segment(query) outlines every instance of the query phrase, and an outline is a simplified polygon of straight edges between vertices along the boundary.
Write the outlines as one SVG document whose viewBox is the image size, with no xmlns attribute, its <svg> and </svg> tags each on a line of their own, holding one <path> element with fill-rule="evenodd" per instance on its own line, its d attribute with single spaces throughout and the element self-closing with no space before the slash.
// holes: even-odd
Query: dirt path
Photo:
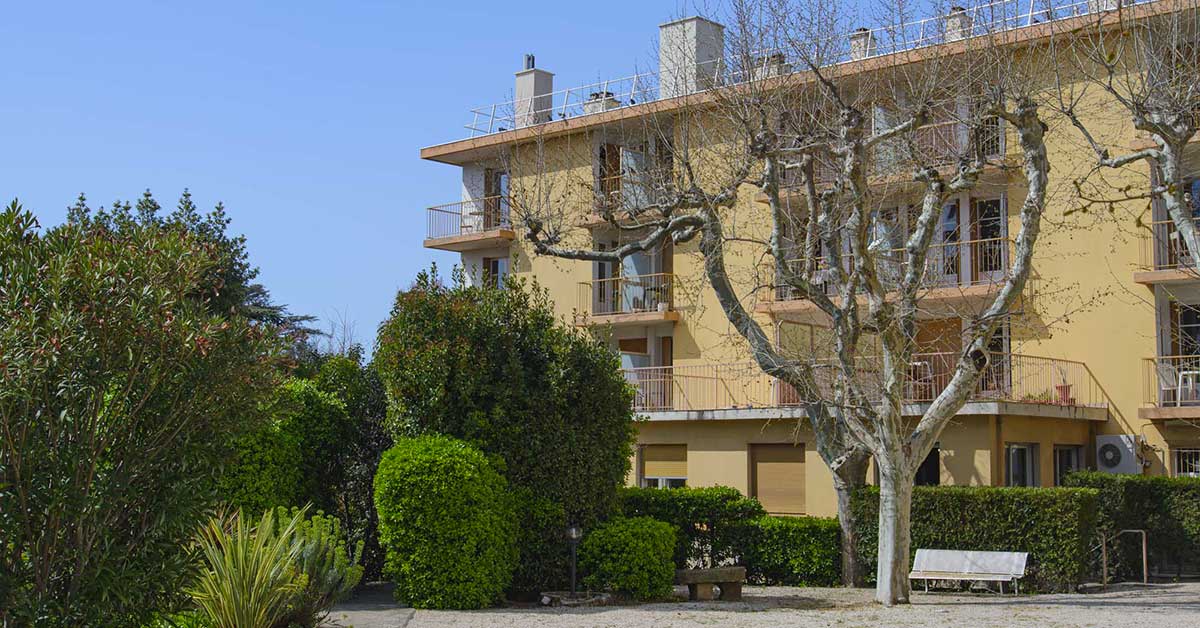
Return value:
<svg viewBox="0 0 1200 628">
<path fill-rule="evenodd" d="M 406 628 L 470 627 L 571 628 L 594 627 L 631 628 L 670 628 L 690 626 L 706 626 L 740 628 L 788 627 L 807 628 L 867 626 L 890 626 L 900 628 L 971 628 L 1028 626 L 1042 628 L 1100 627 L 1193 628 L 1200 626 L 1200 582 L 1117 588 L 1101 594 L 1018 596 L 938 594 L 915 593 L 912 605 L 888 610 L 871 603 L 871 590 L 774 587 L 746 587 L 743 603 L 669 603 L 577 609 L 503 608 L 474 611 L 417 611 Z"/>
</svg>

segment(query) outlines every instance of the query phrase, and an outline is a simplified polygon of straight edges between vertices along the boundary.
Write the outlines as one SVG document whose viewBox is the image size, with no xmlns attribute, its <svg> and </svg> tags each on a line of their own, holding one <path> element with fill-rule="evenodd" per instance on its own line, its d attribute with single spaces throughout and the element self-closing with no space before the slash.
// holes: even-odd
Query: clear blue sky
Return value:
<svg viewBox="0 0 1200 628">
<path fill-rule="evenodd" d="M 233 231 L 247 235 L 252 261 L 262 269 L 261 281 L 294 311 L 331 319 L 343 311 L 356 325 L 357 339 L 370 347 L 378 323 L 386 316 L 395 293 L 432 261 L 449 266 L 458 256 L 423 249 L 424 207 L 459 200 L 459 169 L 418 159 L 419 147 L 463 137 L 468 108 L 508 98 L 524 52 L 536 53 L 539 66 L 556 73 L 556 88 L 627 74 L 650 61 L 659 23 L 681 12 L 679 0 L 609 0 L 601 5 L 558 1 L 337 2 L 159 2 L 4 2 L 0 12 L 0 200 L 18 198 L 48 226 L 63 221 L 66 207 L 83 191 L 94 207 L 136 197 L 148 187 L 165 207 L 172 207 L 185 186 L 205 210 L 223 200 L 233 220 Z"/>
</svg>

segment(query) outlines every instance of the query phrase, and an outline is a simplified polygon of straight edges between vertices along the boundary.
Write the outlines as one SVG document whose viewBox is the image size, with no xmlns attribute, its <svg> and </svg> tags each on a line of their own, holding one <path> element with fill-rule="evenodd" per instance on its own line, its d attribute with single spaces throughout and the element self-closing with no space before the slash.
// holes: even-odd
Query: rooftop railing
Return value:
<svg viewBox="0 0 1200 628">
<path fill-rule="evenodd" d="M 481 234 L 501 229 L 511 229 L 510 202 L 507 197 L 492 196 L 483 198 L 436 206 L 427 208 L 427 220 L 426 239 L 432 239 Z"/>
<path fill-rule="evenodd" d="M 951 40 L 1007 31 L 1047 22 L 1116 9 L 1118 5 L 1146 4 L 1154 0 L 996 0 L 978 4 L 963 11 L 853 31 L 856 37 L 871 36 L 866 56 L 884 56 L 940 44 Z M 471 121 L 465 125 L 470 137 L 492 134 L 517 128 L 518 111 L 522 120 L 544 121 L 566 119 L 663 99 L 679 95 L 677 88 L 661 89 L 658 71 L 648 71 L 565 89 L 519 101 L 512 100 L 469 110 Z M 763 67 L 744 67 L 729 60 L 715 60 L 700 71 L 718 77 L 714 80 L 697 82 L 691 93 L 745 82 L 749 79 L 806 70 L 808 65 L 781 53 L 776 50 L 762 50 L 757 56 Z M 854 60 L 855 54 L 850 43 L 851 33 L 843 33 L 812 44 L 817 66 L 831 66 Z M 947 28 L 947 18 L 953 15 L 966 17 L 965 27 Z"/>
<path fill-rule="evenodd" d="M 806 401 L 796 390 L 762 372 L 754 362 L 739 363 L 626 369 L 626 378 L 636 389 L 635 410 L 646 412 L 757 409 L 802 406 Z M 1083 362 L 1018 354 L 994 354 L 986 372 L 969 398 L 974 401 L 999 401 L 1066 406 L 1107 407 L 1109 400 Z M 955 353 L 920 353 L 912 356 L 905 385 L 905 403 L 915 404 L 930 403 L 948 386 L 959 356 Z M 860 358 L 856 376 L 873 402 L 881 401 L 881 377 L 877 357 Z M 814 363 L 814 373 L 823 398 L 829 400 L 842 373 L 830 360 Z"/>
</svg>

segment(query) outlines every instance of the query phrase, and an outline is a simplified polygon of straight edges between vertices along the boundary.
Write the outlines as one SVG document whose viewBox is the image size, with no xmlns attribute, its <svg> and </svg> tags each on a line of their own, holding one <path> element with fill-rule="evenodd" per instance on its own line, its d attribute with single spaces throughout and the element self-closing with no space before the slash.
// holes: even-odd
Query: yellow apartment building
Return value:
<svg viewBox="0 0 1200 628">
<path fill-rule="evenodd" d="M 614 247 L 632 236 L 597 218 L 597 199 L 628 198 L 648 193 L 641 180 L 670 165 L 671 146 L 658 135 L 635 131 L 649 118 L 668 129 L 674 115 L 712 90 L 712 69 L 723 54 L 724 26 L 695 16 L 661 25 L 659 72 L 555 92 L 552 73 L 537 67 L 531 55 L 516 76 L 514 102 L 472 111 L 470 137 L 421 149 L 422 158 L 462 168 L 461 199 L 427 209 L 426 247 L 459 253 L 472 281 L 487 281 L 510 274 L 533 278 L 551 294 L 564 321 L 606 330 L 637 393 L 638 446 L 629 483 L 657 487 L 728 485 L 758 497 L 772 513 L 830 516 L 837 510 L 830 471 L 816 453 L 813 436 L 793 392 L 757 370 L 744 340 L 734 333 L 703 274 L 703 259 L 691 242 L 629 257 L 619 265 L 536 256 L 514 217 L 511 189 L 547 169 L 588 183 L 555 196 L 556 210 L 573 217 L 576 238 L 594 248 Z M 1200 276 L 1160 206 L 1131 210 L 1128 219 L 1067 212 L 1071 199 L 1059 193 L 1046 213 L 1049 222 L 1035 250 L 1032 279 L 1017 311 L 992 344 L 997 359 L 919 470 L 918 484 L 1054 486 L 1070 470 L 1090 468 L 1111 472 L 1180 475 L 1200 474 Z M 904 413 L 919 416 L 948 380 L 969 315 L 994 293 L 1007 269 L 1025 186 L 1018 168 L 985 170 L 979 185 L 945 205 L 926 271 L 917 342 L 921 348 L 911 366 Z M 758 259 L 732 256 L 728 263 L 742 266 L 748 305 L 781 346 L 817 352 L 828 323 L 810 301 L 791 298 L 788 289 L 753 284 Z M 1053 188 L 1069 189 L 1071 176 L 1093 159 L 1066 125 L 1053 125 L 1048 137 Z M 976 12 L 968 7 L 920 23 L 937 35 L 920 41 L 932 51 L 948 50 L 974 35 Z M 896 53 L 872 40 L 872 31 L 852 32 L 838 70 L 847 75 L 871 71 Z M 1053 2 L 1058 11 L 1011 22 L 1014 39 L 1036 39 L 1047 21 L 1081 19 L 1112 7 L 1096 2 Z M 913 190 L 901 184 L 887 184 L 880 211 L 901 237 Z M 1135 148 L 1141 143 L 1126 115 L 1094 120 L 1112 146 Z M 747 188 L 733 212 L 748 231 L 770 219 L 756 189 Z M 1020 163 L 1013 136 L 997 121 L 983 149 L 1000 162 Z M 1144 165 L 1107 175 L 1109 185 L 1147 186 L 1150 175 Z M 929 142 L 954 144 L 963 134 L 949 122 L 921 130 Z M 1188 182 L 1196 214 L 1200 216 L 1200 149 L 1198 144 L 1187 160 L 1198 177 Z M 536 144 L 545 158 L 535 174 L 511 156 Z M 763 55 L 763 71 L 784 77 L 796 72 L 780 55 Z M 1165 0 L 1137 3 L 1147 13 L 1170 10 Z M 687 50 L 683 61 L 669 50 Z M 797 190 L 786 197 L 802 204 Z"/>
</svg>

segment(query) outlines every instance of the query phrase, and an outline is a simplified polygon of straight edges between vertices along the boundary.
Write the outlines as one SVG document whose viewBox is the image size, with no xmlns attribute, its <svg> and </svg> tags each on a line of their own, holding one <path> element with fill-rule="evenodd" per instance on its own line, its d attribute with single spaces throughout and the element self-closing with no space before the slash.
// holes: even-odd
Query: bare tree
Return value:
<svg viewBox="0 0 1200 628">
<path fill-rule="evenodd" d="M 536 254 L 610 264 L 671 245 L 694 245 L 703 262 L 704 277 L 732 328 L 747 343 L 756 366 L 792 389 L 814 428 L 818 453 L 834 473 L 848 571 L 858 563 L 850 492 L 864 484 L 868 456 L 875 461 L 881 490 L 876 600 L 888 605 L 909 601 L 910 501 L 915 473 L 948 422 L 975 392 L 981 379 L 1004 359 L 990 343 L 1023 293 L 1045 209 L 1049 167 L 1040 102 L 1029 54 L 1017 61 L 1011 51 L 1012 4 L 994 5 L 969 17 L 957 9 L 941 20 L 913 21 L 905 2 L 887 4 L 885 25 L 847 39 L 828 35 L 845 31 L 846 20 L 838 4 L 812 0 L 732 0 L 726 15 L 726 50 L 716 87 L 673 101 L 607 133 L 626 133 L 661 146 L 652 166 L 622 172 L 622 189 L 614 191 L 595 171 L 577 182 L 551 162 L 569 140 L 539 139 L 506 151 L 512 171 L 539 172 L 539 176 L 514 179 L 513 211 Z M 943 209 L 952 195 L 975 189 L 988 172 L 1007 173 L 1011 166 L 998 149 L 1006 136 L 1017 142 L 1019 179 L 1025 186 L 1015 242 L 985 301 L 970 312 L 960 349 L 946 359 L 944 380 L 918 418 L 904 414 L 914 382 L 913 355 L 919 350 L 918 319 L 931 286 L 931 268 L 945 260 L 947 248 L 938 244 Z M 753 312 L 753 301 L 765 291 L 810 303 L 826 324 L 827 351 L 799 351 L 778 344 Z M 599 248 L 578 221 L 580 188 L 605 227 L 625 236 L 615 246 Z M 899 189 L 915 201 L 901 216 L 887 216 L 887 207 Z M 887 223 L 898 221 L 905 226 L 900 237 Z"/>
<path fill-rule="evenodd" d="M 1185 184 L 1195 172 L 1186 166 L 1188 144 L 1197 140 L 1200 121 L 1200 3 L 1195 0 L 1166 0 L 1134 6 L 1114 1 L 1096 3 L 1101 10 L 1091 16 L 1088 31 L 1059 47 L 1060 63 L 1058 108 L 1069 120 L 1095 155 L 1095 166 L 1077 181 L 1083 209 L 1098 205 L 1110 209 L 1133 200 L 1160 203 L 1182 248 L 1181 268 L 1195 272 L 1200 255 L 1200 241 L 1195 222 L 1199 202 Z M 1110 188 L 1104 183 L 1104 171 L 1128 171 L 1144 164 L 1149 167 L 1150 179 L 1145 185 Z M 1103 133 L 1105 129 L 1123 128 L 1126 121 L 1144 136 L 1145 146 L 1129 148 L 1122 134 Z"/>
</svg>

